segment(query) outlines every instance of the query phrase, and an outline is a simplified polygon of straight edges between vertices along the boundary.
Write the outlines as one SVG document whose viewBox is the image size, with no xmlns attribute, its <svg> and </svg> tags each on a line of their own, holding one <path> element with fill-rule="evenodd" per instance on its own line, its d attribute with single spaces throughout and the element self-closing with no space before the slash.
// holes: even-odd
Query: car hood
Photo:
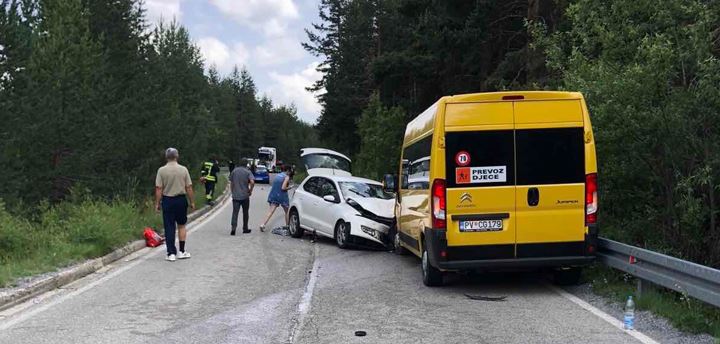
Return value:
<svg viewBox="0 0 720 344">
<path fill-rule="evenodd" d="M 343 170 L 338 169 L 324 168 L 313 168 L 307 170 L 308 175 L 313 176 L 323 175 L 327 176 L 331 175 L 340 176 L 352 176 L 351 173 Z"/>
<path fill-rule="evenodd" d="M 385 200 L 376 198 L 350 197 L 352 199 L 356 202 L 366 210 L 378 216 L 388 218 L 394 218 L 394 199 Z"/>
</svg>

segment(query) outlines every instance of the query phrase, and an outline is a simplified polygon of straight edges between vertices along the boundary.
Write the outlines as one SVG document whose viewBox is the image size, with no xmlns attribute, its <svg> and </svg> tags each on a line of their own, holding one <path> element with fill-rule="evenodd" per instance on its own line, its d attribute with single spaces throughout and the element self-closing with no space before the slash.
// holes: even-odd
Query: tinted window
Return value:
<svg viewBox="0 0 720 344">
<path fill-rule="evenodd" d="M 333 195 L 339 198 L 339 196 L 336 188 L 334 183 L 330 180 L 324 178 L 320 178 L 320 180 L 318 184 L 319 187 L 318 192 L 319 190 L 318 196 L 323 197 L 329 195 Z"/>
<path fill-rule="evenodd" d="M 310 178 L 303 186 L 303 189 L 307 192 L 311 194 L 315 194 L 315 195 L 319 194 L 318 187 L 319 182 L 321 178 L 317 177 L 312 177 L 314 178 Z"/>
<path fill-rule="evenodd" d="M 446 182 L 448 187 L 477 187 L 514 185 L 514 130 L 501 130 L 494 131 L 446 132 L 446 168 L 447 178 Z M 456 155 L 461 152 L 468 153 L 469 161 L 468 166 L 460 166 L 456 164 Z M 476 179 L 465 179 L 474 174 Z"/>
<path fill-rule="evenodd" d="M 532 185 L 578 183 L 584 183 L 584 145 L 582 128 L 556 128 L 548 129 L 516 130 L 517 159 L 517 185 Z"/>
</svg>

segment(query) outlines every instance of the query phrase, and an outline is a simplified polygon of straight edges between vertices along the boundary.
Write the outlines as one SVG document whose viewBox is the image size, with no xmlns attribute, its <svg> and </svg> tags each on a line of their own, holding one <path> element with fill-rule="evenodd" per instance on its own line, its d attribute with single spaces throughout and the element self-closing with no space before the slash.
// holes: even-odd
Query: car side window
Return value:
<svg viewBox="0 0 720 344">
<path fill-rule="evenodd" d="M 316 177 L 314 177 L 310 179 L 303 185 L 304 192 L 305 191 L 311 194 L 317 195 L 319 194 L 318 185 L 320 178 Z"/>
<path fill-rule="evenodd" d="M 318 196 L 323 197 L 328 195 L 332 195 L 336 197 L 336 198 L 339 197 L 337 190 L 337 189 L 332 181 L 327 179 L 323 178 L 320 184 Z"/>
</svg>

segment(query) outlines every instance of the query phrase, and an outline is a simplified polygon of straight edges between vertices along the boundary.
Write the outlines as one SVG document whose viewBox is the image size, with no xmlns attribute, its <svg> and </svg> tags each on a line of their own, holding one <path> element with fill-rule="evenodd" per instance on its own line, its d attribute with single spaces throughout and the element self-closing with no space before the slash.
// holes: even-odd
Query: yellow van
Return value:
<svg viewBox="0 0 720 344">
<path fill-rule="evenodd" d="M 422 259 L 423 282 L 430 286 L 442 285 L 445 271 L 514 269 L 521 268 L 553 268 L 557 284 L 572 284 L 578 281 L 582 266 L 592 262 L 595 256 L 597 235 L 596 219 L 598 208 L 596 152 L 588 110 L 582 94 L 570 92 L 505 92 L 469 94 L 443 97 L 406 126 L 400 163 L 400 178 L 385 176 L 387 186 L 394 185 L 396 195 L 396 225 L 389 238 L 398 253 L 408 250 Z"/>
</svg>

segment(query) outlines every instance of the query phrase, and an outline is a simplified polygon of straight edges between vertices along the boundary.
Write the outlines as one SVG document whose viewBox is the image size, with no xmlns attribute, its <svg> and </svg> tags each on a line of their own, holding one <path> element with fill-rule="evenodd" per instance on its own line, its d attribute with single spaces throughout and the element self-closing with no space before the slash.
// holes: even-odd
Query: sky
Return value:
<svg viewBox="0 0 720 344">
<path fill-rule="evenodd" d="M 260 95 L 268 95 L 276 105 L 295 105 L 298 111 L 298 117 L 309 123 L 315 123 L 321 109 L 314 94 L 304 90 L 322 76 L 315 68 L 320 60 L 304 50 L 300 44 L 306 40 L 304 29 L 319 21 L 318 16 L 319 0 L 145 0 L 148 20 L 152 23 L 158 22 L 162 17 L 166 21 L 174 18 L 188 29 L 194 42 L 198 45 L 206 62 L 206 66 L 215 65 L 223 76 L 229 74 L 235 65 L 240 67 L 246 66 L 256 83 Z"/>
</svg>

